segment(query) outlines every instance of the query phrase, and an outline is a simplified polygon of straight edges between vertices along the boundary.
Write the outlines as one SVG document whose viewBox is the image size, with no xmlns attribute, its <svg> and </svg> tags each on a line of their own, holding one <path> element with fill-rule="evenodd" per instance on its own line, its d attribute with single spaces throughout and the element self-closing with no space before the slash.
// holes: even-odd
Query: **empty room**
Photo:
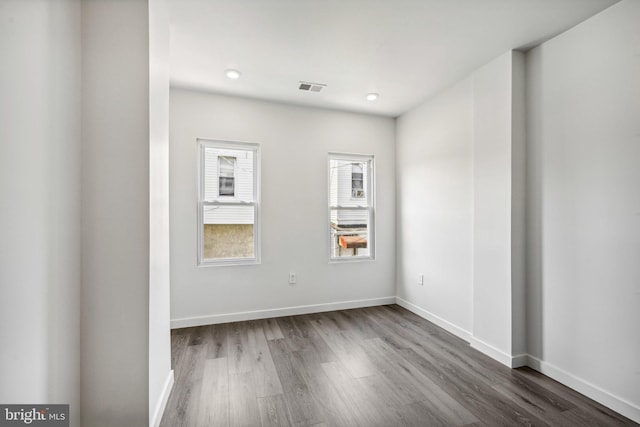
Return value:
<svg viewBox="0 0 640 427">
<path fill-rule="evenodd" d="M 504 425 L 595 426 L 639 425 L 640 413 L 640 1 L 636 0 L 59 0 L 5 1 L 0 2 L 1 91 L 0 330 L 0 424 L 26 422 L 28 416 L 61 411 L 66 426 L 489 426 Z"/>
</svg>

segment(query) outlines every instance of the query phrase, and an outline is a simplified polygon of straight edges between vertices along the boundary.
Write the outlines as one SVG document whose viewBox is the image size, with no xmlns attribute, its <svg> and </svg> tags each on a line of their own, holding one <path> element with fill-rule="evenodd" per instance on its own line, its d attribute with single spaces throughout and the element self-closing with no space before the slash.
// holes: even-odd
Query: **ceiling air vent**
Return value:
<svg viewBox="0 0 640 427">
<path fill-rule="evenodd" d="M 306 91 L 317 92 L 321 92 L 326 86 L 325 84 L 313 83 L 300 81 L 299 84 L 299 90 Z"/>
</svg>

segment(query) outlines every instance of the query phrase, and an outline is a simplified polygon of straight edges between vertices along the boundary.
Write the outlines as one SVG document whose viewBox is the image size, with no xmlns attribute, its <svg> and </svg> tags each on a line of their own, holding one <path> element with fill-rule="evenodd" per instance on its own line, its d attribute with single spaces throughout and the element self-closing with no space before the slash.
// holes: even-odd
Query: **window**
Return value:
<svg viewBox="0 0 640 427">
<path fill-rule="evenodd" d="M 226 156 L 218 156 L 219 190 L 219 196 L 235 196 L 234 186 L 236 157 Z"/>
<path fill-rule="evenodd" d="M 351 198 L 365 198 L 363 176 L 363 165 L 360 163 L 352 163 L 351 185 L 352 193 Z"/>
<path fill-rule="evenodd" d="M 330 259 L 335 261 L 343 260 L 374 259 L 374 197 L 373 185 L 374 161 L 373 156 L 338 154 L 332 152 L 329 156 L 328 174 L 329 178 L 329 215 Z"/>
<path fill-rule="evenodd" d="M 199 139 L 199 166 L 198 239 L 198 261 L 199 265 L 214 264 L 242 264 L 259 262 L 259 145 L 253 144 Z"/>
</svg>

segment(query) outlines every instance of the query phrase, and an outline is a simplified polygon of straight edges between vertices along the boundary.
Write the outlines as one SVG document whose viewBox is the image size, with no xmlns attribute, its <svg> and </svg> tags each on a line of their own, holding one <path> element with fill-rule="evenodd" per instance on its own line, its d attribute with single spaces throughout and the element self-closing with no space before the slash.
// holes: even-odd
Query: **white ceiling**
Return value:
<svg viewBox="0 0 640 427">
<path fill-rule="evenodd" d="M 299 104 L 393 116 L 398 116 L 469 74 L 477 68 L 510 49 L 527 49 L 558 34 L 617 2 L 610 0 L 173 0 L 171 14 L 171 80 L 173 86 Z M 327 84 L 321 93 L 299 91 L 298 81 Z M 224 70 L 230 68 L 242 71 L 241 79 L 235 81 L 225 78 Z M 365 101 L 367 92 L 378 92 L 381 98 L 374 102 Z"/>
</svg>

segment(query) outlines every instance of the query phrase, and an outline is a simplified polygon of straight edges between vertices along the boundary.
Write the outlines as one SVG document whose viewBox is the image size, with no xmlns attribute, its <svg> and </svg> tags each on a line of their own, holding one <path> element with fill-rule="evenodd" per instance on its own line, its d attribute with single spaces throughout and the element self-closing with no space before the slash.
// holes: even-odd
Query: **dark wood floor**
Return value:
<svg viewBox="0 0 640 427">
<path fill-rule="evenodd" d="M 172 361 L 175 372 L 175 382 L 162 422 L 162 427 L 195 426 L 461 426 L 538 425 L 577 426 L 638 425 L 568 388 L 528 368 L 511 370 L 471 348 L 467 343 L 397 305 L 386 306 L 172 330 Z"/>
</svg>

